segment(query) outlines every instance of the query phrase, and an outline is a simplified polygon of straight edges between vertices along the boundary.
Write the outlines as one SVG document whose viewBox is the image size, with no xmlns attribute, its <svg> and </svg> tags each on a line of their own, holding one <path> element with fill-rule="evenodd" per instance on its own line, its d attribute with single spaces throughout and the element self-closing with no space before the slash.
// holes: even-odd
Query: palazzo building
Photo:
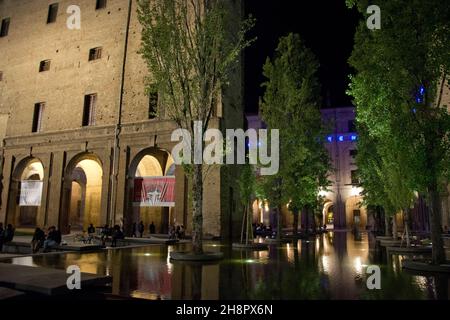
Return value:
<svg viewBox="0 0 450 320">
<path fill-rule="evenodd" d="M 181 167 L 174 165 L 170 153 L 175 143 L 171 141 L 171 133 L 176 127 L 167 117 L 156 93 L 146 94 L 144 80 L 148 73 L 146 64 L 138 52 L 141 42 L 141 29 L 137 14 L 137 0 L 0 0 L 0 107 L 1 175 L 0 222 L 13 224 L 17 228 L 47 227 L 55 224 L 64 232 L 86 229 L 88 225 L 123 224 L 128 232 L 134 222 L 144 221 L 146 232 L 151 221 L 155 224 L 157 232 L 166 233 L 171 224 L 183 224 L 189 233 L 191 229 L 191 213 L 188 181 Z M 204 232 L 210 236 L 233 237 L 233 230 L 239 230 L 240 220 L 236 186 L 237 166 L 224 166 L 209 170 L 204 187 Z M 241 65 L 231 79 L 218 104 L 211 126 L 221 130 L 244 127 L 242 95 L 243 91 Z M 74 11 L 71 5 L 80 7 L 81 29 L 68 28 L 67 21 Z M 241 1 L 228 1 L 238 27 L 242 12 Z M 153 192 L 161 194 L 161 190 L 152 189 L 159 183 L 165 187 L 165 201 L 152 201 L 146 197 Z M 142 189 L 149 186 L 148 193 L 141 198 Z"/>
</svg>

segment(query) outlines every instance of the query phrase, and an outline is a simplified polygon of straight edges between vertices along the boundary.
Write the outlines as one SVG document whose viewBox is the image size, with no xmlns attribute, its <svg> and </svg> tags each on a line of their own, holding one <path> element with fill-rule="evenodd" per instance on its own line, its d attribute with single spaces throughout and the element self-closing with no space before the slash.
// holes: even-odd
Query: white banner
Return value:
<svg viewBox="0 0 450 320">
<path fill-rule="evenodd" d="M 43 185 L 43 181 L 33 180 L 22 180 L 21 183 L 20 199 L 19 206 L 41 206 L 41 200 Z"/>
</svg>

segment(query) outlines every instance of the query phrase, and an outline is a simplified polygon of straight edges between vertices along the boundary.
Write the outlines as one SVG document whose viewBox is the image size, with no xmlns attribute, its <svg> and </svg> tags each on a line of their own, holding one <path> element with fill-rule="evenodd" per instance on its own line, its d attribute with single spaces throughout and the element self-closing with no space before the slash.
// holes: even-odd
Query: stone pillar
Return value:
<svg viewBox="0 0 450 320">
<path fill-rule="evenodd" d="M 7 221 L 7 215 L 10 185 L 12 177 L 12 173 L 14 164 L 14 160 L 12 156 L 5 154 L 4 158 L 4 162 L 2 176 L 3 177 L 2 182 L 1 198 L 0 215 L 0 221 L 5 225 Z"/>
<path fill-rule="evenodd" d="M 52 164 L 52 153 L 45 155 L 36 155 L 41 161 L 44 169 L 43 182 L 42 194 L 41 199 L 41 204 L 37 213 L 36 220 L 36 226 L 41 227 L 45 226 L 46 215 L 48 203 L 48 197 L 50 184 L 49 179 L 51 172 L 50 172 Z"/>
<path fill-rule="evenodd" d="M 52 168 L 52 173 L 49 179 L 49 192 L 47 200 L 47 208 L 46 212 L 44 216 L 44 228 L 55 224 L 55 226 L 59 225 L 61 213 L 61 206 L 62 202 L 63 192 L 64 173 L 67 160 L 66 160 L 64 151 L 58 151 L 53 153 Z"/>
<path fill-rule="evenodd" d="M 111 189 L 111 181 L 115 184 L 114 178 L 116 178 L 112 176 L 112 157 L 109 151 L 111 149 L 107 148 L 100 153 L 93 152 L 99 156 L 102 163 L 102 178 L 101 201 L 100 220 L 100 224 L 103 225 L 107 223 L 110 224 L 110 222 L 114 223 L 112 214 L 108 214 L 111 206 L 111 198 L 112 194 Z"/>
<path fill-rule="evenodd" d="M 189 232 L 192 228 L 188 226 L 187 217 L 187 179 L 181 166 L 176 166 L 175 173 L 175 204 L 174 217 L 176 224 L 182 224 L 186 227 L 189 227 Z"/>
</svg>

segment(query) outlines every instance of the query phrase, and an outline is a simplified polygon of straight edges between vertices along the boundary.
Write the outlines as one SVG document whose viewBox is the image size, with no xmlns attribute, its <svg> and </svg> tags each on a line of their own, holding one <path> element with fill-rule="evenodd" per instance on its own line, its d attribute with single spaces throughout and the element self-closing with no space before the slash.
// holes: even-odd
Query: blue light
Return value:
<svg viewBox="0 0 450 320">
<path fill-rule="evenodd" d="M 357 136 L 355 135 L 351 135 L 351 141 L 356 141 L 357 140 Z"/>
<path fill-rule="evenodd" d="M 341 142 L 345 141 L 344 140 L 344 136 L 339 136 L 338 140 Z"/>
<path fill-rule="evenodd" d="M 424 102 L 425 91 L 425 87 L 422 85 L 420 85 L 415 98 L 416 103 L 418 103 L 419 104 Z"/>
<path fill-rule="evenodd" d="M 328 136 L 327 139 L 328 142 L 332 142 L 333 138 L 332 136 Z"/>
</svg>

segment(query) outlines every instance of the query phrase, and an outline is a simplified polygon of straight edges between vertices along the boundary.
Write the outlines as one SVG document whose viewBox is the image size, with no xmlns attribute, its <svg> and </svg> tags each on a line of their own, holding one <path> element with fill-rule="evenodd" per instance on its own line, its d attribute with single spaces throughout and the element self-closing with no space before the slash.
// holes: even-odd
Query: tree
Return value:
<svg viewBox="0 0 450 320">
<path fill-rule="evenodd" d="M 251 19 L 237 22 L 230 13 L 232 1 L 206 0 L 139 0 L 138 16 L 142 27 L 142 42 L 141 53 L 148 66 L 150 75 L 146 84 L 149 90 L 156 87 L 161 103 L 164 107 L 166 115 L 181 129 L 189 130 L 190 136 L 190 155 L 194 154 L 195 123 L 201 123 L 201 133 L 208 128 L 221 94 L 240 56 L 242 50 L 252 42 L 246 39 L 246 34 L 255 22 Z M 192 197 L 193 219 L 192 241 L 194 254 L 202 254 L 203 195 L 204 165 L 191 162 L 191 156 L 183 155 L 185 169 L 192 179 Z M 204 144 L 202 139 L 200 149 L 203 150 Z"/>
<path fill-rule="evenodd" d="M 440 190 L 447 185 L 449 176 L 450 122 L 447 107 L 442 102 L 444 87 L 448 86 L 450 62 L 450 5 L 449 1 L 432 0 L 428 1 L 416 0 L 383 0 L 376 3 L 381 9 L 382 17 L 381 30 L 370 31 L 366 26 L 366 20 L 362 20 L 355 37 L 355 46 L 349 62 L 356 69 L 356 75 L 352 76 L 349 93 L 353 96 L 357 111 L 357 120 L 367 128 L 367 133 L 379 141 L 399 141 L 411 147 L 413 152 L 404 155 L 404 164 L 408 165 L 413 183 L 420 194 L 425 194 L 429 209 L 433 250 L 432 259 L 434 264 L 441 263 L 446 259 L 441 234 L 441 221 L 442 211 L 439 195 Z M 365 14 L 369 1 L 365 0 L 346 0 L 349 6 L 356 6 L 361 13 Z M 392 152 L 400 153 L 398 142 L 387 146 L 393 148 Z"/>
<path fill-rule="evenodd" d="M 267 80 L 263 85 L 265 91 L 261 108 L 262 117 L 269 128 L 275 129 L 280 128 L 280 169 L 277 175 L 265 179 L 267 193 L 270 204 L 278 208 L 278 216 L 281 215 L 281 206 L 289 202 L 289 207 L 294 215 L 294 232 L 297 232 L 298 220 L 298 213 L 302 208 L 311 213 L 317 203 L 319 190 L 329 184 L 327 177 L 329 169 L 329 157 L 324 145 L 324 135 L 320 111 L 320 88 L 317 78 L 318 63 L 312 52 L 305 47 L 298 34 L 290 34 L 280 39 L 273 61 L 268 58 L 263 68 L 263 73 Z"/>
<path fill-rule="evenodd" d="M 255 190 L 256 178 L 254 169 L 253 165 L 247 163 L 242 166 L 241 174 L 238 181 L 241 200 L 244 210 L 242 227 L 241 234 L 241 243 L 244 243 L 247 245 L 253 243 L 253 238 L 252 217 L 251 213 L 252 203 L 252 199 L 254 196 Z M 244 241 L 244 233 L 245 235 L 245 242 Z"/>
</svg>

